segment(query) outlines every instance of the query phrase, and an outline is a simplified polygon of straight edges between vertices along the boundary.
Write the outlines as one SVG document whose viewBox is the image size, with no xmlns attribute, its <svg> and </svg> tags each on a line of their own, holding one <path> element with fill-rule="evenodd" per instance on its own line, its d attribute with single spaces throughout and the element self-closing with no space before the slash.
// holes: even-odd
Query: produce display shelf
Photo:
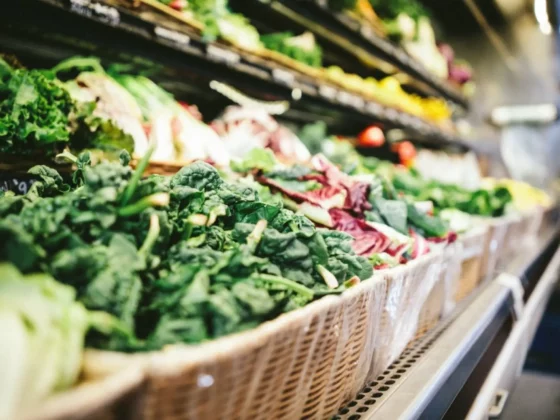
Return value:
<svg viewBox="0 0 560 420">
<path fill-rule="evenodd" d="M 560 268 L 559 233 L 556 225 L 540 237 L 537 245 L 509 263 L 501 272 L 524 280 L 525 294 L 534 289 L 524 306 L 510 281 L 501 275 L 482 285 L 433 330 L 411 344 L 400 357 L 380 376 L 368 385 L 335 416 L 336 420 L 446 418 L 465 418 L 474 419 L 487 418 L 489 410 L 496 402 L 496 393 L 504 388 L 510 389 L 521 369 L 529 346 Z M 525 309 L 520 310 L 520 303 Z"/>
<path fill-rule="evenodd" d="M 248 13 L 253 9 L 254 13 L 263 14 L 256 9 L 254 3 L 266 3 L 271 11 L 295 20 L 320 37 L 336 44 L 352 53 L 360 49 L 371 56 L 371 60 L 382 60 L 381 68 L 392 72 L 402 72 L 411 77 L 408 84 L 423 93 L 440 96 L 457 104 L 466 109 L 469 107 L 469 101 L 458 89 L 447 81 L 429 73 L 427 69 L 399 46 L 376 34 L 371 25 L 362 23 L 348 14 L 329 10 L 327 0 L 275 0 L 269 1 L 255 0 L 251 2 L 241 1 L 234 2 L 244 11 Z"/>
<path fill-rule="evenodd" d="M 49 44 L 54 40 L 59 43 L 69 42 L 69 30 L 81 41 L 70 47 L 73 54 L 105 54 L 105 48 L 121 48 L 130 58 L 135 55 L 146 58 L 168 70 L 176 71 L 178 79 L 187 70 L 210 79 L 215 79 L 231 84 L 236 87 L 266 94 L 268 100 L 291 100 L 293 108 L 300 107 L 320 118 L 323 114 L 339 113 L 349 124 L 359 121 L 365 125 L 376 122 L 384 124 L 389 128 L 398 128 L 445 143 L 459 143 L 462 139 L 422 119 L 396 109 L 384 106 L 338 87 L 321 83 L 296 71 L 221 43 L 206 43 L 199 34 L 182 32 L 179 28 L 184 25 L 168 20 L 153 20 L 128 7 L 123 7 L 124 2 L 115 0 L 22 0 L 1 16 L 2 50 L 16 53 L 34 47 L 34 53 L 54 56 L 63 48 Z M 39 28 L 38 36 L 25 44 L 21 22 L 29 22 Z M 58 14 L 48 17 L 42 12 L 48 9 L 57 9 Z M 48 37 L 50 29 L 61 32 Z M 43 42 L 43 46 L 38 48 L 38 42 Z"/>
</svg>

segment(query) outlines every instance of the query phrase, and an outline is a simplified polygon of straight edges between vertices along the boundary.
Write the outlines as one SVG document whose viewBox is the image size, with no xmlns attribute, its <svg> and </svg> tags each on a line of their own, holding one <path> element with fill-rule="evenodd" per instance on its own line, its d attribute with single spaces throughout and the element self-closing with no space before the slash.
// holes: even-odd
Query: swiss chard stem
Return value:
<svg viewBox="0 0 560 420">
<path fill-rule="evenodd" d="M 118 211 L 119 216 L 126 217 L 132 216 L 140 213 L 148 208 L 155 207 L 168 206 L 170 197 L 168 193 L 157 193 L 152 195 L 145 197 L 137 201 L 136 203 L 121 207 Z"/>
<path fill-rule="evenodd" d="M 359 277 L 358 276 L 354 276 L 344 282 L 343 285 L 346 288 L 354 287 L 354 286 L 358 285 L 361 281 Z"/>
<path fill-rule="evenodd" d="M 207 222 L 207 226 L 212 226 L 216 221 L 219 216 L 225 216 L 227 213 L 227 206 L 223 205 L 219 205 L 213 208 L 212 208 L 209 214 L 208 220 Z"/>
<path fill-rule="evenodd" d="M 247 238 L 247 244 L 253 254 L 256 249 L 262 238 L 262 236 L 267 226 L 267 220 L 259 220 L 255 226 L 254 230 L 251 233 Z"/>
<path fill-rule="evenodd" d="M 125 190 L 121 200 L 121 206 L 125 206 L 129 201 L 132 197 L 136 188 L 146 169 L 149 163 L 150 158 L 154 150 L 154 146 L 153 145 L 148 148 L 146 153 L 139 162 Z"/>
<path fill-rule="evenodd" d="M 195 226 L 206 226 L 208 222 L 208 217 L 203 214 L 192 214 L 187 218 L 186 223 L 185 229 L 182 236 L 182 240 L 187 240 L 191 237 L 193 230 Z"/>
<path fill-rule="evenodd" d="M 157 214 L 152 214 L 150 218 L 150 223 L 147 235 L 139 251 L 139 254 L 145 257 L 147 257 L 151 251 L 160 233 L 160 227 L 159 218 Z"/>
<path fill-rule="evenodd" d="M 335 289 L 339 286 L 338 281 L 334 275 L 327 269 L 323 266 L 321 265 L 317 265 L 316 268 L 318 272 L 323 279 L 327 286 L 331 289 Z"/>
<path fill-rule="evenodd" d="M 270 284 L 276 284 L 291 290 L 295 292 L 308 299 L 312 299 L 314 296 L 314 291 L 311 289 L 301 284 L 283 277 L 268 274 L 260 273 L 252 276 L 252 280 L 261 281 Z"/>
</svg>

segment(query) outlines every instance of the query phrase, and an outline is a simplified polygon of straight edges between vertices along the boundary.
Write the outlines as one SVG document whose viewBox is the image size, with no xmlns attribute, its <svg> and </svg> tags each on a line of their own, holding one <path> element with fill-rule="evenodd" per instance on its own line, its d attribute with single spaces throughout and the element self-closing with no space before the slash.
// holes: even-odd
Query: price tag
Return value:
<svg viewBox="0 0 560 420">
<path fill-rule="evenodd" d="M 398 118 L 399 112 L 394 109 L 388 108 L 386 111 L 386 117 L 390 120 L 394 120 L 395 122 Z"/>
<path fill-rule="evenodd" d="M 273 79 L 281 83 L 291 86 L 295 83 L 295 78 L 294 74 L 288 71 L 281 69 L 273 69 L 272 73 Z"/>
<path fill-rule="evenodd" d="M 398 48 L 396 50 L 396 56 L 400 61 L 404 62 L 408 62 L 408 56 L 405 52 Z"/>
<path fill-rule="evenodd" d="M 340 91 L 337 96 L 337 99 L 343 104 L 348 105 L 346 106 L 351 106 L 357 109 L 363 109 L 364 105 L 364 100 L 358 96 L 349 93 L 344 91 Z"/>
<path fill-rule="evenodd" d="M 116 8 L 89 0 L 70 0 L 70 11 L 89 18 L 94 18 L 102 22 L 115 26 L 120 23 L 120 13 Z"/>
<path fill-rule="evenodd" d="M 319 88 L 319 94 L 323 97 L 332 101 L 336 99 L 338 91 L 334 88 L 330 86 L 324 85 L 320 85 Z"/>
<path fill-rule="evenodd" d="M 33 179 L 28 179 L 24 180 L 24 179 L 13 178 L 11 179 L 4 179 L 0 181 L 0 189 L 4 191 L 12 191 L 16 193 L 21 195 L 26 194 L 31 186 L 36 181 Z"/>
<path fill-rule="evenodd" d="M 182 45 L 188 45 L 190 42 L 190 37 L 185 34 L 172 30 L 162 27 L 156 26 L 154 29 L 154 33 L 159 37 L 172 42 Z"/>
<path fill-rule="evenodd" d="M 366 108 L 369 113 L 373 115 L 378 116 L 382 115 L 384 110 L 383 106 L 375 102 L 369 102 L 366 104 Z"/>
<path fill-rule="evenodd" d="M 360 32 L 364 38 L 369 39 L 374 35 L 373 31 L 371 27 L 367 25 L 362 25 L 360 29 Z"/>
<path fill-rule="evenodd" d="M 241 58 L 237 53 L 217 47 L 214 45 L 207 45 L 207 52 L 208 56 L 217 61 L 224 62 L 230 64 L 235 64 L 239 63 Z"/>
</svg>

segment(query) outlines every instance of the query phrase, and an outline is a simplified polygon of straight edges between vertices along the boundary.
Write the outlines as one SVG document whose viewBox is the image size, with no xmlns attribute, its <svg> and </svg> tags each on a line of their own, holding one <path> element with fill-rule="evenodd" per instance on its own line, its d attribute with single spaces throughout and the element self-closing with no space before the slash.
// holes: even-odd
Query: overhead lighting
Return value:
<svg viewBox="0 0 560 420">
<path fill-rule="evenodd" d="M 534 13 L 540 29 L 542 33 L 549 36 L 552 32 L 552 27 L 549 19 L 547 5 L 547 0 L 534 0 Z"/>
</svg>

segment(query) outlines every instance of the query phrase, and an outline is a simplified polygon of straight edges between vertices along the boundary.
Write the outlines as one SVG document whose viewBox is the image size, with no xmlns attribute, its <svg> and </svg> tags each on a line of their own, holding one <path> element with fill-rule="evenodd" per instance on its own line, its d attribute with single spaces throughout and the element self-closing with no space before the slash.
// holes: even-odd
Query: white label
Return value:
<svg viewBox="0 0 560 420">
<path fill-rule="evenodd" d="M 337 93 L 338 91 L 334 88 L 330 86 L 324 85 L 320 85 L 319 90 L 319 94 L 325 98 L 330 99 L 328 100 L 333 100 L 337 97 Z"/>
<path fill-rule="evenodd" d="M 213 45 L 207 45 L 207 54 L 214 59 L 228 63 L 234 64 L 240 62 L 240 57 L 237 53 L 220 48 Z"/>
<path fill-rule="evenodd" d="M 364 107 L 364 100 L 361 98 L 357 96 L 344 91 L 340 91 L 337 96 L 337 99 L 343 104 L 354 107 L 354 108 L 361 109 Z"/>
<path fill-rule="evenodd" d="M 16 191 L 22 194 L 26 194 L 31 186 L 35 181 L 34 179 L 28 180 L 19 180 L 15 178 L 11 180 L 6 180 L 0 183 L 0 189 L 6 191 Z"/>
<path fill-rule="evenodd" d="M 399 112 L 393 109 L 389 108 L 386 110 L 386 114 L 387 118 L 393 120 L 397 120 L 399 113 Z"/>
<path fill-rule="evenodd" d="M 89 0 L 70 0 L 70 10 L 85 17 L 94 17 L 103 22 L 115 26 L 120 23 L 120 16 L 119 12 L 116 8 L 99 3 L 93 2 Z"/>
<path fill-rule="evenodd" d="M 370 26 L 366 25 L 362 25 L 360 29 L 360 31 L 363 37 L 367 38 L 371 38 L 373 35 L 374 34 L 372 29 Z"/>
<path fill-rule="evenodd" d="M 180 33 L 176 31 L 161 27 L 156 26 L 154 30 L 155 34 L 159 37 L 169 40 L 182 45 L 188 45 L 190 42 L 190 37 L 185 34 Z"/>
<path fill-rule="evenodd" d="M 368 102 L 366 106 L 367 111 L 371 114 L 373 115 L 377 115 L 378 116 L 382 114 L 384 109 L 381 105 L 375 102 Z"/>
<path fill-rule="evenodd" d="M 295 80 L 294 74 L 288 71 L 280 69 L 273 69 L 272 74 L 272 75 L 274 79 L 287 85 L 293 85 L 293 84 Z"/>
</svg>

